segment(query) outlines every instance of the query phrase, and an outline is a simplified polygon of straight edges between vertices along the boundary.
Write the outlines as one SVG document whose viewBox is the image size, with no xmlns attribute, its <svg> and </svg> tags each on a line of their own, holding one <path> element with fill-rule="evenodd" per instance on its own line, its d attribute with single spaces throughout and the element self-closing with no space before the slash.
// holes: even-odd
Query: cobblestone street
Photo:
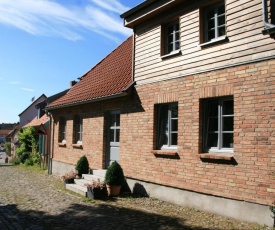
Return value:
<svg viewBox="0 0 275 230">
<path fill-rule="evenodd" d="M 267 229 L 255 224 L 244 223 L 191 209 L 181 207 L 150 198 L 143 198 L 123 197 L 101 201 L 92 201 L 64 190 L 62 181 L 58 177 L 50 176 L 43 172 L 23 168 L 16 166 L 0 165 L 0 230 L 11 229 L 106 229 Z"/>
</svg>

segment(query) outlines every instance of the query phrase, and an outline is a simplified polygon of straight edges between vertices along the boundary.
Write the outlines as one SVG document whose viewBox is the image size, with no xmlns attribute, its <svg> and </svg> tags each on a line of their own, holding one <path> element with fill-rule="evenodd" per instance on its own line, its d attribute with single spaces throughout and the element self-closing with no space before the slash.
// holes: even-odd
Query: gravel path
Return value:
<svg viewBox="0 0 275 230">
<path fill-rule="evenodd" d="M 92 201 L 65 190 L 62 181 L 58 178 L 47 174 L 41 171 L 32 170 L 22 167 L 14 166 L 0 165 L 0 230 L 29 229 L 37 230 L 42 229 L 194 229 L 269 229 L 255 224 L 240 222 L 189 208 L 185 208 L 155 199 L 151 198 L 141 198 L 129 196 L 123 196 L 119 198 L 100 201 Z"/>
</svg>

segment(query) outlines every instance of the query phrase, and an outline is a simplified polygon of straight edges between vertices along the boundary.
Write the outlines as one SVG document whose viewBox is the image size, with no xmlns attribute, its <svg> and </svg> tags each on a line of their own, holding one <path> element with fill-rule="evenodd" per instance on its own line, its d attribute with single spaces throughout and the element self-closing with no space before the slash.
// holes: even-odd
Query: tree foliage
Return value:
<svg viewBox="0 0 275 230">
<path fill-rule="evenodd" d="M 11 142 L 6 142 L 4 145 L 5 151 L 8 156 L 10 156 L 11 152 Z"/>
</svg>

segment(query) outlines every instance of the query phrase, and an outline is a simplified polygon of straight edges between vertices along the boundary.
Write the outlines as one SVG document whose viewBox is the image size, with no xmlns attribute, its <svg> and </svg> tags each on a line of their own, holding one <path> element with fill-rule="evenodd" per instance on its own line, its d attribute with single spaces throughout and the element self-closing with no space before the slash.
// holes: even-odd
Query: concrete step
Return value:
<svg viewBox="0 0 275 230">
<path fill-rule="evenodd" d="M 92 180 L 82 179 L 75 179 L 74 182 L 76 184 L 80 186 L 86 187 L 84 185 L 84 184 L 92 182 L 90 181 Z"/>
<path fill-rule="evenodd" d="M 66 189 L 67 189 L 74 192 L 86 197 L 87 191 L 87 187 L 78 185 L 79 184 L 66 184 Z"/>
<path fill-rule="evenodd" d="M 95 180 L 101 179 L 99 180 L 103 182 L 105 178 L 102 176 L 91 174 L 84 174 L 82 175 L 83 179 L 90 181 Z"/>
<path fill-rule="evenodd" d="M 107 170 L 105 169 L 100 169 L 98 170 L 93 170 L 93 175 L 100 176 L 98 177 L 103 177 L 104 179 Z"/>
</svg>

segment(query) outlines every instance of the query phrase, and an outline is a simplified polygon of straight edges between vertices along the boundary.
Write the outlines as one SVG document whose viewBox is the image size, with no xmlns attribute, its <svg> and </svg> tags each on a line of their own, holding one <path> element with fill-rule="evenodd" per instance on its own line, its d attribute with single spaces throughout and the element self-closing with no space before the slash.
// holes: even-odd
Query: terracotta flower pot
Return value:
<svg viewBox="0 0 275 230">
<path fill-rule="evenodd" d="M 107 187 L 107 192 L 108 196 L 119 196 L 120 192 L 121 186 L 109 185 L 105 186 Z"/>
</svg>

